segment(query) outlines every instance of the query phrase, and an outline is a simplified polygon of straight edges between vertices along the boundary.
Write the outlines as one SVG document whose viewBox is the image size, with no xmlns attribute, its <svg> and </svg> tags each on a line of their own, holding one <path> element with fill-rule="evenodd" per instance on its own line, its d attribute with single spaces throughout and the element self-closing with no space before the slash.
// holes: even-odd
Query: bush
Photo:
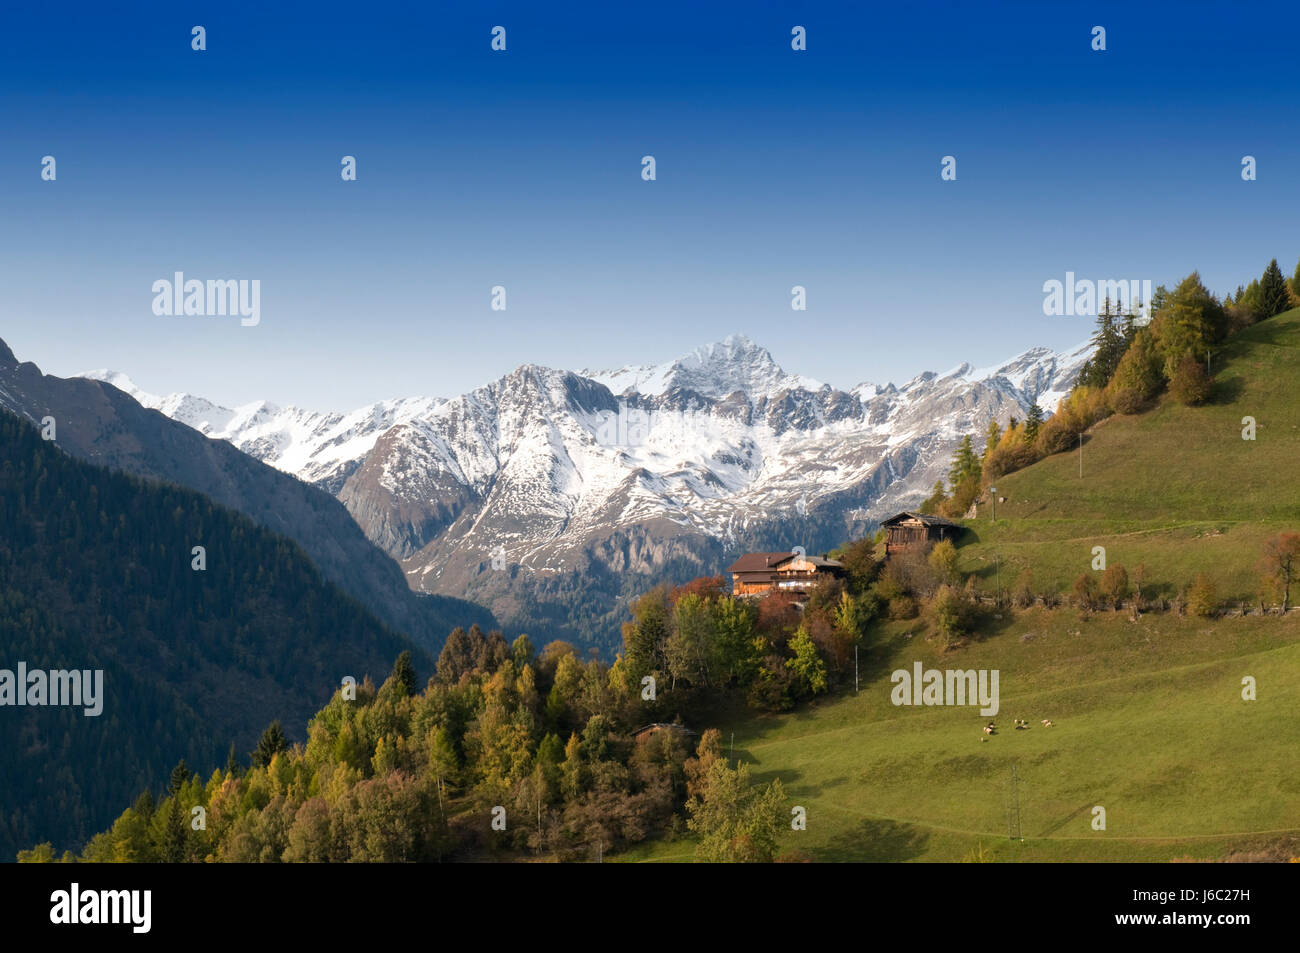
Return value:
<svg viewBox="0 0 1300 953">
<path fill-rule="evenodd" d="M 951 648 L 974 627 L 975 606 L 964 591 L 947 585 L 941 585 L 930 605 L 930 612 L 937 630 L 941 637 L 945 648 Z"/>
<path fill-rule="evenodd" d="M 1100 584 L 1100 592 L 1110 603 L 1113 608 L 1117 609 L 1129 593 L 1129 582 L 1128 573 L 1122 565 L 1115 564 L 1109 567 L 1103 573 Z"/>
<path fill-rule="evenodd" d="M 1213 382 L 1203 366 L 1191 356 L 1183 357 L 1170 384 L 1171 391 L 1176 399 L 1187 406 L 1194 406 L 1204 403 L 1209 397 Z"/>
<path fill-rule="evenodd" d="M 1137 389 L 1130 387 L 1121 387 L 1113 390 L 1110 396 L 1112 405 L 1116 413 L 1124 415 L 1133 415 L 1142 412 L 1147 406 L 1149 402 Z"/>
<path fill-rule="evenodd" d="M 1021 608 L 1027 608 L 1035 602 L 1035 595 L 1033 589 L 1034 580 L 1032 570 L 1026 568 L 1017 578 L 1013 588 L 1015 605 Z"/>
<path fill-rule="evenodd" d="M 1022 441 L 1012 441 L 1001 445 L 992 450 L 984 463 L 983 473 L 987 479 L 992 480 L 1027 467 L 1038 460 L 1038 454 L 1034 446 Z"/>
<path fill-rule="evenodd" d="M 954 544 L 949 540 L 941 540 L 934 545 L 928 556 L 928 565 L 939 577 L 945 583 L 952 584 L 958 581 L 957 560 L 957 553 Z"/>
<path fill-rule="evenodd" d="M 915 618 L 918 613 L 918 608 L 914 599 L 906 595 L 898 595 L 888 601 L 888 617 L 893 621 Z"/>
<path fill-rule="evenodd" d="M 797 677 L 786 665 L 785 661 L 780 655 L 768 655 L 763 659 L 757 675 L 749 689 L 747 701 L 750 706 L 759 710 L 773 712 L 783 712 L 793 709 Z"/>
<path fill-rule="evenodd" d="M 1090 572 L 1083 572 L 1075 580 L 1072 586 L 1077 606 L 1086 610 L 1095 609 L 1099 600 L 1099 588 L 1095 576 Z"/>
<path fill-rule="evenodd" d="M 1213 582 L 1206 574 L 1202 573 L 1197 576 L 1193 584 L 1188 591 L 1186 601 L 1187 609 L 1191 614 L 1200 618 L 1212 618 L 1218 611 L 1217 591 Z"/>
<path fill-rule="evenodd" d="M 1054 415 L 1042 425 L 1036 442 L 1039 450 L 1044 456 L 1076 448 L 1079 435 L 1110 414 L 1110 405 L 1105 392 L 1099 388 L 1079 386 L 1061 404 Z"/>
</svg>

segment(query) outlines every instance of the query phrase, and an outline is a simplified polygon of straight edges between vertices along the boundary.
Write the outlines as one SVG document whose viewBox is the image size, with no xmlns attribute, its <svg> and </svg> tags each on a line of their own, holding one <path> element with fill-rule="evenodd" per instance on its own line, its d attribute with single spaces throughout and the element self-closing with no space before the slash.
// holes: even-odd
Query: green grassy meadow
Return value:
<svg viewBox="0 0 1300 953">
<path fill-rule="evenodd" d="M 1141 415 L 1108 417 L 1085 435 L 1082 451 L 1064 452 L 997 480 L 997 520 L 983 507 L 979 518 L 964 521 L 968 531 L 960 545 L 960 569 L 978 575 L 982 586 L 993 589 L 999 572 L 1002 586 L 1009 588 L 1025 568 L 1032 570 L 1036 590 L 1067 592 L 1077 574 L 1091 570 L 1093 546 L 1105 546 L 1107 564 L 1146 565 L 1155 594 L 1168 598 L 1203 571 L 1213 579 L 1225 603 L 1258 602 L 1258 561 L 1265 540 L 1283 529 L 1300 528 L 1300 312 L 1296 309 L 1240 332 L 1212 357 L 1216 383 L 1212 403 L 1191 409 L 1165 396 L 1155 408 Z M 1243 417 L 1256 420 L 1256 440 L 1242 440 Z"/>
<path fill-rule="evenodd" d="M 790 800 L 808 810 L 807 831 L 786 833 L 782 850 L 800 849 L 821 861 L 959 861 L 982 848 L 989 859 L 1039 861 L 1213 859 L 1281 843 L 1300 853 L 1300 614 L 1205 621 L 1160 614 L 1132 622 L 1123 614 L 1034 608 L 1005 619 L 1001 631 L 944 655 L 919 621 L 888 623 L 880 647 L 862 662 L 861 688 L 782 716 L 739 715 L 722 725 L 724 748 L 735 731 L 735 758 L 750 763 L 757 781 L 781 778 Z M 893 706 L 889 673 L 918 661 L 928 668 L 998 668 L 1000 675 L 999 731 L 985 742 L 978 708 Z M 688 839 L 643 845 L 620 860 L 691 861 L 694 848 Z M 1008 807 L 1012 764 L 1020 777 L 1021 842 L 1009 839 Z M 1092 830 L 1092 807 L 1106 807 L 1106 831 Z M 1242 677 L 1256 679 L 1257 700 L 1242 699 Z M 1012 730 L 1014 717 L 1029 721 L 1029 730 Z"/>
<path fill-rule="evenodd" d="M 807 831 L 785 833 L 782 850 L 802 850 L 818 861 L 957 861 L 977 856 L 996 861 L 1166 861 L 1178 858 L 1223 859 L 1237 852 L 1300 856 L 1300 613 L 1205 620 L 1169 613 L 1129 614 L 1034 607 L 993 616 L 979 634 L 945 655 L 922 619 L 880 624 L 862 661 L 861 687 L 779 716 L 740 711 L 722 722 L 724 749 L 735 731 L 735 758 L 751 764 L 757 781 L 781 778 L 792 804 L 807 808 Z M 1091 569 L 1094 546 L 1105 546 L 1108 564 L 1147 565 L 1149 593 L 1170 597 L 1201 572 L 1211 575 L 1224 602 L 1257 602 L 1260 552 L 1266 537 L 1300 525 L 1300 309 L 1242 331 L 1213 357 L 1217 389 L 1209 405 L 1188 409 L 1166 397 L 1148 413 L 1104 420 L 1084 437 L 1081 478 L 1079 452 L 1060 454 L 998 480 L 998 519 L 969 519 L 958 566 L 992 590 L 998 571 L 1005 589 L 1028 567 L 1037 591 L 1068 591 L 1075 576 Z M 918 661 L 937 669 L 997 669 L 1000 673 L 999 732 L 985 741 L 978 707 L 895 707 L 889 673 Z M 628 861 L 690 861 L 690 837 L 646 844 L 617 858 Z M 1019 775 L 1020 841 L 1008 837 L 1012 765 Z M 1243 416 L 1256 418 L 1257 440 L 1242 440 Z M 1242 700 L 1242 679 L 1256 679 L 1258 699 Z M 1093 807 L 1106 808 L 1106 830 L 1092 830 Z M 1029 730 L 1012 730 L 1014 717 L 1028 720 Z"/>
</svg>

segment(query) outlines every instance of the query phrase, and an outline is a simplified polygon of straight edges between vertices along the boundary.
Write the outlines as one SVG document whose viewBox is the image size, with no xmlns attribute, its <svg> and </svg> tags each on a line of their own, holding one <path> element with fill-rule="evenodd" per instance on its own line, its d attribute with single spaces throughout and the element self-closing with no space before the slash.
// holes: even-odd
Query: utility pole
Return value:
<svg viewBox="0 0 1300 953">
<path fill-rule="evenodd" d="M 734 764 L 734 730 L 731 734 L 730 757 L 731 760 Z"/>
<path fill-rule="evenodd" d="M 1082 460 L 1083 438 L 1082 431 L 1079 435 L 1079 476 L 1082 477 Z"/>
<path fill-rule="evenodd" d="M 992 509 L 992 520 L 996 522 L 996 512 L 997 492 L 996 487 L 991 486 L 989 489 Z"/>
<path fill-rule="evenodd" d="M 855 643 L 854 650 L 855 680 L 855 694 L 859 691 L 858 671 L 858 647 Z"/>
<path fill-rule="evenodd" d="M 1011 766 L 1011 776 L 1009 784 L 1008 809 L 1009 840 L 1022 840 L 1021 833 L 1021 826 L 1019 788 L 1020 780 L 1018 776 L 1017 765 L 1013 762 Z"/>
</svg>

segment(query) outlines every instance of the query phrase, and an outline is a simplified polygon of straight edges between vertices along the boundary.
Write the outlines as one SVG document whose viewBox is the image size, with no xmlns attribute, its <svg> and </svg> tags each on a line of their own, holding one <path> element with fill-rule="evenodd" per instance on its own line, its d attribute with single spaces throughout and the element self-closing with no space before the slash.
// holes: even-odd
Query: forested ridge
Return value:
<svg viewBox="0 0 1300 953">
<path fill-rule="evenodd" d="M 39 838 L 74 847 L 110 820 L 131 799 L 184 755 L 205 770 L 225 761 L 230 744 L 246 752 L 273 717 L 300 726 L 345 676 L 385 671 L 396 654 L 411 648 L 418 660 L 428 657 L 323 578 L 298 545 L 185 488 L 149 482 L 75 460 L 17 416 L 0 411 L 0 644 L 5 648 L 0 669 L 104 669 L 103 714 L 88 718 L 80 707 L 0 707 L 0 846 L 8 855 Z M 194 546 L 204 546 L 206 569 L 193 569 Z"/>
</svg>

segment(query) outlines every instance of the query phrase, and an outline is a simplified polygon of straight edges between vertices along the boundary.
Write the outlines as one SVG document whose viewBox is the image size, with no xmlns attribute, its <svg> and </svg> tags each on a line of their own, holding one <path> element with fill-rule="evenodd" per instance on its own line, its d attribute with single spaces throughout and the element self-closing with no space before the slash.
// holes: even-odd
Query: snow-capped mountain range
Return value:
<svg viewBox="0 0 1300 953">
<path fill-rule="evenodd" d="M 860 534 L 892 512 L 915 505 L 945 471 L 963 433 L 981 434 L 991 418 L 1022 417 L 1035 399 L 1049 412 L 1070 389 L 1091 345 L 1060 353 L 1037 347 L 995 367 L 925 373 L 900 386 L 862 383 L 846 391 L 784 371 L 765 349 L 738 334 L 667 363 L 574 373 L 527 364 L 467 394 L 449 399 L 417 397 L 384 401 L 346 413 L 326 413 L 261 403 L 229 409 L 190 394 L 151 395 L 120 373 L 101 369 L 82 375 L 112 384 L 143 404 L 338 496 L 371 540 L 399 560 L 413 588 L 485 601 L 504 623 L 576 637 L 563 622 L 581 616 L 584 625 L 617 627 L 620 600 L 662 576 L 720 573 L 737 551 L 804 545 L 812 553 Z M 571 608 L 552 616 L 547 599 Z M 571 609 L 575 598 L 589 602 L 581 613 Z"/>
</svg>

